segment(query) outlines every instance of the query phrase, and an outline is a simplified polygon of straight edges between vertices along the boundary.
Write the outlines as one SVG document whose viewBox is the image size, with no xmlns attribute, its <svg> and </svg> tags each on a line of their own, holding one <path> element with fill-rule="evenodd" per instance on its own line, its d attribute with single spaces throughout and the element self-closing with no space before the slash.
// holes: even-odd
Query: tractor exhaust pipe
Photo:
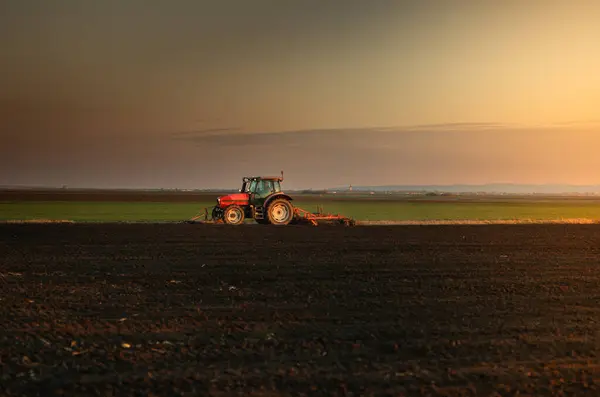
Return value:
<svg viewBox="0 0 600 397">
<path fill-rule="evenodd" d="M 283 177 L 284 173 L 282 169 L 281 171 L 281 180 L 283 183 L 284 177 L 284 175 Z"/>
</svg>

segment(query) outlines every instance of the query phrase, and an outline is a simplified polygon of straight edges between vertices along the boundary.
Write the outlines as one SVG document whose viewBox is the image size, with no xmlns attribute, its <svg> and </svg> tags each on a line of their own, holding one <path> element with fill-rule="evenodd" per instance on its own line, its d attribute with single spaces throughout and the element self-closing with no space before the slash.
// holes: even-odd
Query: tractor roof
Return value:
<svg viewBox="0 0 600 397">
<path fill-rule="evenodd" d="M 245 180 L 276 180 L 281 181 L 284 179 L 280 176 L 253 176 L 251 177 L 244 177 Z"/>
</svg>

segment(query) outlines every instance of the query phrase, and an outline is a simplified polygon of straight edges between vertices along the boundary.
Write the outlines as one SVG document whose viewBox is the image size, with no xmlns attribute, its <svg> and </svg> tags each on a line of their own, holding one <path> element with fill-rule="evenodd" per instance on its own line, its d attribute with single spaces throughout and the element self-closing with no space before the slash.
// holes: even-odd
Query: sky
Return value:
<svg viewBox="0 0 600 397">
<path fill-rule="evenodd" d="M 107 0 L 90 3 L 78 0 L 3 0 L 0 7 L 0 185 L 139 188 L 236 188 L 242 176 L 285 173 L 287 188 L 319 188 L 352 185 L 526 183 L 600 184 L 600 113 L 600 2 L 593 0 L 434 0 Z"/>
</svg>

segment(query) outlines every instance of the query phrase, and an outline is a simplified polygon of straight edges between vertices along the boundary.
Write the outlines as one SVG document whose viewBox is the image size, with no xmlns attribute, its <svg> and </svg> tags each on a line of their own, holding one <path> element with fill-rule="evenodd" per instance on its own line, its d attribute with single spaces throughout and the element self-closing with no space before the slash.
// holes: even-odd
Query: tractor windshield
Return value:
<svg viewBox="0 0 600 397">
<path fill-rule="evenodd" d="M 252 192 L 256 192 L 257 182 L 256 180 L 252 180 L 249 184 L 249 186 L 247 190 L 247 192 L 254 193 Z"/>
<path fill-rule="evenodd" d="M 255 191 L 254 189 L 255 197 L 255 198 L 259 199 L 263 199 L 269 196 L 273 191 L 273 181 L 269 180 L 263 180 L 258 180 L 257 183 Z"/>
</svg>

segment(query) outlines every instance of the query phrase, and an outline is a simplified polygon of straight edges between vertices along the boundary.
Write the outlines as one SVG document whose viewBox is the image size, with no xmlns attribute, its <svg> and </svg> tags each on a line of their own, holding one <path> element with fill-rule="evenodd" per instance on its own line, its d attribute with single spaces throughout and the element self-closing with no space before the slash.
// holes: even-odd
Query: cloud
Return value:
<svg viewBox="0 0 600 397">
<path fill-rule="evenodd" d="M 407 127 L 403 127 L 408 130 L 434 130 L 438 131 L 465 130 L 478 130 L 501 129 L 510 128 L 512 125 L 504 123 L 484 122 L 456 122 L 454 123 L 448 123 L 428 124 L 416 125 Z"/>
<path fill-rule="evenodd" d="M 491 123 L 440 124 L 402 127 L 343 128 L 284 131 L 247 132 L 239 128 L 225 126 L 157 135 L 136 136 L 72 135 L 67 142 L 46 134 L 33 141 L 25 136 L 16 136 L 6 141 L 0 157 L 0 179 L 10 184 L 89 186 L 202 188 L 207 187 L 237 187 L 241 176 L 248 174 L 277 174 L 282 168 L 286 174 L 286 188 L 320 188 L 353 184 L 357 185 L 486 183 L 499 182 L 530 183 L 563 182 L 586 184 L 597 183 L 600 158 L 596 153 L 600 140 L 598 125 L 590 127 L 583 122 L 559 126 L 532 127 Z"/>
<path fill-rule="evenodd" d="M 218 135 L 222 134 L 226 132 L 236 132 L 240 131 L 240 127 L 226 127 L 222 128 L 210 128 L 198 129 L 187 131 L 179 131 L 170 133 L 172 136 L 178 139 L 190 139 L 192 140 L 199 137 L 208 136 Z"/>
<path fill-rule="evenodd" d="M 600 160 L 594 153 L 598 143 L 597 128 L 585 123 L 552 124 L 548 126 L 480 122 L 418 125 L 402 127 L 342 128 L 265 132 L 223 131 L 211 134 L 188 135 L 183 138 L 200 152 L 210 152 L 215 159 L 227 159 L 227 173 L 238 173 L 246 170 L 256 173 L 271 173 L 282 168 L 291 176 L 294 186 L 328 186 L 349 183 L 377 184 L 396 183 L 422 184 L 431 183 L 549 182 L 575 180 L 582 182 L 594 182 L 590 170 L 600 168 Z"/>
<path fill-rule="evenodd" d="M 548 134 L 557 129 L 567 130 L 574 127 L 593 128 L 592 122 L 574 121 L 545 124 L 514 124 L 490 122 L 475 122 L 428 124 L 405 126 L 389 126 L 379 127 L 315 129 L 259 132 L 255 131 L 245 131 L 240 128 L 216 128 L 174 133 L 174 137 L 203 145 L 242 146 L 300 146 L 304 145 L 308 147 L 312 145 L 325 146 L 337 145 L 341 147 L 349 146 L 382 147 L 384 143 L 394 147 L 399 143 L 406 144 L 420 143 L 425 146 L 435 147 L 437 142 L 441 140 L 462 141 L 469 137 L 484 136 L 502 141 L 514 139 L 522 134 Z"/>
</svg>

